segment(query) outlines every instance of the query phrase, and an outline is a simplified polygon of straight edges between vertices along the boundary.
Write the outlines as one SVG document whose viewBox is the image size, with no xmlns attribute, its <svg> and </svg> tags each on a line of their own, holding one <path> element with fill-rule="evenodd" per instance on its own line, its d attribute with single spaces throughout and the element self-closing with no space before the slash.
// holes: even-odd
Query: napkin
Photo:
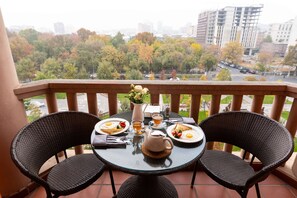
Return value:
<svg viewBox="0 0 297 198">
<path fill-rule="evenodd" d="M 95 138 L 93 140 L 92 145 L 96 147 L 97 148 L 126 148 L 126 141 L 125 143 L 122 139 L 121 141 L 121 137 L 114 136 L 108 135 L 95 135 Z"/>
</svg>

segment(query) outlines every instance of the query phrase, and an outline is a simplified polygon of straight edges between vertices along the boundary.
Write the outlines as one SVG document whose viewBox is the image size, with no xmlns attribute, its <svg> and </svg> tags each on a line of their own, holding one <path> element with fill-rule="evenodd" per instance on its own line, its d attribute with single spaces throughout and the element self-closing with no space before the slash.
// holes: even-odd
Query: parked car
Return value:
<svg viewBox="0 0 297 198">
<path fill-rule="evenodd" d="M 240 73 L 242 73 L 246 74 L 248 71 L 249 70 L 245 68 L 241 68 L 243 69 L 240 69 Z"/>
</svg>

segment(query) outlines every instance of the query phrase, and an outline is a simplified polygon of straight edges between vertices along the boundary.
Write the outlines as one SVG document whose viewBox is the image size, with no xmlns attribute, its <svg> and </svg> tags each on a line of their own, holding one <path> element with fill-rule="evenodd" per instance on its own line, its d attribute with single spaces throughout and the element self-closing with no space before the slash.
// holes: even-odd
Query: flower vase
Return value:
<svg viewBox="0 0 297 198">
<path fill-rule="evenodd" d="M 133 108 L 132 121 L 139 121 L 143 122 L 144 120 L 144 114 L 142 109 L 142 105 L 144 104 L 139 104 L 133 103 Z"/>
</svg>

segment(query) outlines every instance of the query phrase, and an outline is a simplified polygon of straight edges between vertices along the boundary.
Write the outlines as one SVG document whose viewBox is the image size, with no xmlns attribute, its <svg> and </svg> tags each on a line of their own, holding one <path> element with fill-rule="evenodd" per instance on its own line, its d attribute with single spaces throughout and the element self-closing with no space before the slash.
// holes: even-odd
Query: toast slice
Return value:
<svg viewBox="0 0 297 198">
<path fill-rule="evenodd" d="M 178 131 L 182 131 L 183 133 L 183 131 L 192 130 L 192 128 L 188 126 L 182 125 L 184 124 L 177 123 L 174 129 Z"/>
</svg>

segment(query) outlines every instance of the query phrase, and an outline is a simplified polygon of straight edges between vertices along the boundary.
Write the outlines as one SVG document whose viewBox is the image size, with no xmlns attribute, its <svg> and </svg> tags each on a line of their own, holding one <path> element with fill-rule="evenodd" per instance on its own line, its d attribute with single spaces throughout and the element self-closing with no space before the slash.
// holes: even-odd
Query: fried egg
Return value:
<svg viewBox="0 0 297 198">
<path fill-rule="evenodd" d="M 103 129 L 113 129 L 117 127 L 118 123 L 119 122 L 106 122 L 102 124 L 100 128 Z"/>
<path fill-rule="evenodd" d="M 187 131 L 183 131 L 182 134 L 181 139 L 194 141 L 195 140 L 198 138 L 198 135 L 196 131 L 194 130 L 185 130 Z"/>
</svg>

